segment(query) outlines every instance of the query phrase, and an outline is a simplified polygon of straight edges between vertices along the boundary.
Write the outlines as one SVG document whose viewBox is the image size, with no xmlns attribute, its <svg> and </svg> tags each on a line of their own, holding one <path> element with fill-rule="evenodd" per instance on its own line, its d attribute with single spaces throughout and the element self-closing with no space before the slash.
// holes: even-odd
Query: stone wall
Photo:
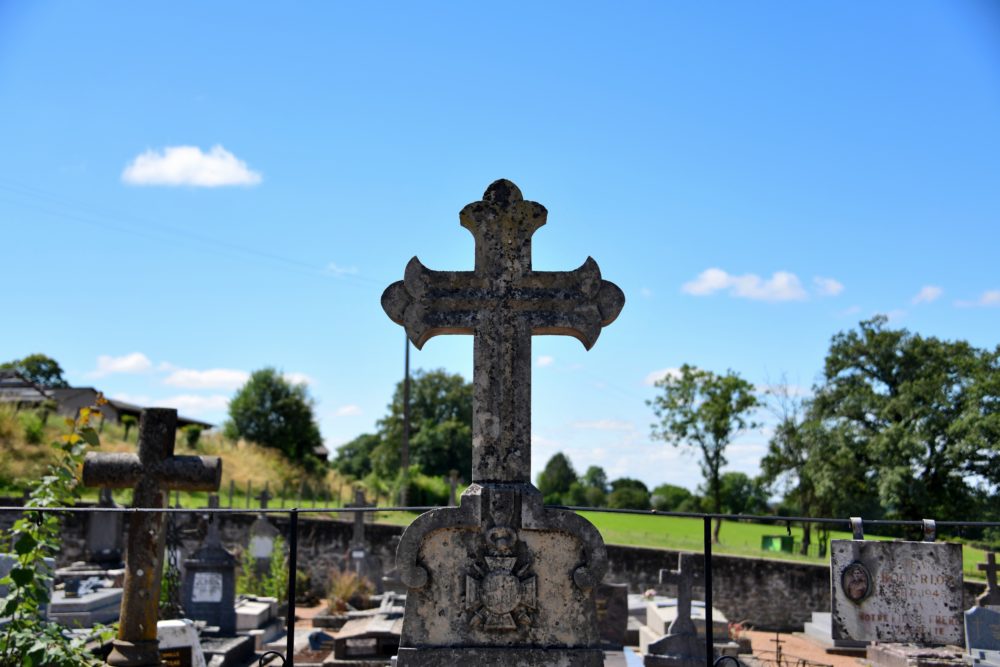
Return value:
<svg viewBox="0 0 1000 667">
<path fill-rule="evenodd" d="M 814 611 L 830 611 L 830 578 L 828 565 L 761 558 L 753 558 L 714 554 L 712 559 L 714 606 L 722 611 L 730 621 L 747 621 L 758 629 L 799 631 Z M 352 533 L 350 517 L 345 514 L 345 520 L 318 519 L 299 515 L 299 568 L 308 572 L 318 593 L 323 588 L 330 571 L 341 564 L 346 556 Z M 678 551 L 608 545 L 609 569 L 605 582 L 628 584 L 630 592 L 641 592 L 653 588 L 662 593 L 673 594 L 672 587 L 658 585 L 659 569 L 677 569 Z M 241 553 L 249 541 L 249 528 L 258 515 L 248 512 L 216 515 L 224 544 L 235 553 Z M 83 558 L 86 521 L 101 515 L 67 514 L 62 549 L 58 559 L 58 567 Z M 366 532 L 375 554 L 381 559 L 385 571 L 393 570 L 395 549 L 403 528 L 382 524 L 367 524 Z M 200 514 L 173 514 L 178 523 L 185 558 L 198 547 L 206 532 L 207 522 Z M 981 582 L 965 582 L 965 608 L 971 607 L 985 587 Z M 288 521 L 287 515 L 271 515 L 271 520 L 287 539 Z M 0 512 L 0 534 L 9 527 L 17 515 Z M 695 552 L 694 571 L 703 571 L 703 555 Z M 696 583 L 693 593 L 697 599 L 704 599 L 704 585 Z M 0 499 L 0 504 L 21 504 L 17 501 Z"/>
</svg>

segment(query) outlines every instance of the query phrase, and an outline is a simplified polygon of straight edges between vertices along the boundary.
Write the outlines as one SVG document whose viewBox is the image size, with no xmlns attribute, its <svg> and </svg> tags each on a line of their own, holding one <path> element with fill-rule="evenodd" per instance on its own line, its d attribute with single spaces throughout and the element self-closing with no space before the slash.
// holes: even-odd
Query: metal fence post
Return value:
<svg viewBox="0 0 1000 667">
<path fill-rule="evenodd" d="M 705 630 L 707 658 L 706 657 L 708 667 L 713 667 L 714 659 L 713 614 L 712 585 L 712 521 L 711 517 L 706 515 L 703 519 L 704 536 L 703 534 L 704 552 L 705 611 Z"/>
<path fill-rule="evenodd" d="M 288 611 L 286 645 L 286 667 L 294 667 L 294 655 L 296 596 L 296 592 L 298 517 L 298 508 L 293 508 L 290 513 L 289 540 L 289 570 L 287 591 L 288 603 Z"/>
</svg>

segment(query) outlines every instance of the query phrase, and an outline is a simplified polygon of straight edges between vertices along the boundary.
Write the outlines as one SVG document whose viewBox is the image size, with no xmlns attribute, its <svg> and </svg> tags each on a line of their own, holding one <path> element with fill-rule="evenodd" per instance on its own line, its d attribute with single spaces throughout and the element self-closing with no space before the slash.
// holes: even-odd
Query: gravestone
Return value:
<svg viewBox="0 0 1000 667">
<path fill-rule="evenodd" d="M 644 665 L 648 667 L 700 667 L 706 663 L 706 649 L 705 642 L 701 640 L 691 616 L 692 602 L 692 586 L 696 576 L 691 555 L 683 552 L 678 557 L 678 570 L 660 570 L 660 584 L 674 584 L 677 589 L 676 617 L 667 628 L 667 634 L 648 645 Z"/>
<path fill-rule="evenodd" d="M 457 470 L 451 470 L 449 477 L 449 506 L 454 507 L 458 505 L 457 498 L 458 472 Z"/>
<path fill-rule="evenodd" d="M 353 533 L 347 556 L 348 567 L 353 570 L 356 574 L 365 578 L 375 587 L 377 593 L 382 593 L 384 590 L 383 586 L 381 561 L 371 551 L 365 535 L 365 518 L 366 512 L 354 511 L 353 516 Z M 357 487 L 355 491 L 355 498 L 353 503 L 347 505 L 347 507 L 363 508 L 373 506 L 366 501 L 363 488 Z"/>
<path fill-rule="evenodd" d="M 831 545 L 832 637 L 836 639 L 875 640 L 882 642 L 911 642 L 925 645 L 938 644 L 961 644 L 963 640 L 962 595 L 962 547 L 958 544 L 923 542 L 887 542 L 867 540 L 832 540 Z"/>
<path fill-rule="evenodd" d="M 88 522 L 85 547 L 85 554 L 88 562 L 109 569 L 117 569 L 123 566 L 122 560 L 124 540 L 124 514 L 119 512 L 99 512 L 88 514 Z M 98 508 L 121 508 L 122 506 L 115 502 L 110 488 L 102 488 L 99 493 Z"/>
<path fill-rule="evenodd" d="M 257 518 L 251 526 L 249 532 L 249 547 L 250 553 L 254 560 L 254 569 L 258 576 L 267 572 L 270 565 L 270 560 L 274 550 L 274 541 L 281 533 L 269 520 L 267 514 L 259 513 Z M 264 490 L 257 496 L 261 509 L 267 510 L 271 496 L 266 486 Z"/>
<path fill-rule="evenodd" d="M 965 612 L 965 629 L 966 647 L 970 653 L 980 650 L 996 652 L 1000 651 L 1000 610 L 977 606 Z"/>
<path fill-rule="evenodd" d="M 202 546 L 185 562 L 184 577 L 182 585 L 183 607 L 188 618 L 206 622 L 209 626 L 218 628 L 218 634 L 225 636 L 234 636 L 236 628 L 235 597 L 235 576 L 237 565 L 236 558 L 222 546 L 216 515 L 209 515 L 207 534 Z M 209 496 L 209 509 L 219 508 L 219 498 L 215 493 Z"/>
<path fill-rule="evenodd" d="M 628 620 L 628 584 L 619 584 L 603 583 L 596 587 L 595 599 L 600 637 L 606 648 L 620 649 L 625 645 Z"/>
<path fill-rule="evenodd" d="M 82 472 L 83 484 L 89 487 L 116 488 L 133 488 L 133 508 L 161 509 L 166 507 L 168 490 L 216 491 L 220 485 L 222 465 L 218 457 L 174 456 L 177 414 L 175 409 L 152 408 L 143 410 L 140 418 L 137 454 L 87 453 Z M 113 642 L 107 665 L 138 667 L 160 665 L 157 634 L 158 607 L 165 545 L 164 516 L 162 512 L 138 512 L 129 515 L 124 584 L 118 636 Z"/>
<path fill-rule="evenodd" d="M 159 645 L 160 656 L 163 667 L 206 667 L 206 662 L 198 633 L 191 621 L 186 619 L 159 621 L 157 625 L 157 634 Z"/>
<path fill-rule="evenodd" d="M 570 335 L 591 349 L 603 328 L 615 320 L 625 303 L 621 289 L 602 278 L 597 263 L 590 257 L 575 271 L 544 272 L 532 270 L 531 235 L 546 222 L 547 211 L 539 204 L 524 200 L 517 186 L 501 179 L 490 185 L 482 200 L 468 205 L 459 213 L 460 222 L 475 238 L 475 262 L 473 271 L 432 271 L 415 257 L 407 264 L 403 280 L 388 286 L 382 297 L 383 308 L 393 321 L 404 326 L 409 339 L 419 350 L 433 336 L 448 334 L 474 335 L 472 485 L 462 494 L 460 507 L 436 509 L 419 516 L 404 532 L 397 553 L 397 568 L 408 590 L 398 660 L 399 667 L 463 665 L 565 665 L 595 667 L 603 664 L 593 590 L 607 570 L 607 554 L 600 534 L 587 520 L 571 512 L 544 508 L 540 492 L 530 483 L 531 431 L 531 339 L 533 335 Z"/>
<path fill-rule="evenodd" d="M 986 556 L 986 562 L 978 564 L 977 568 L 985 574 L 987 581 L 987 590 L 976 599 L 979 606 L 993 606 L 1000 607 L 1000 590 L 997 579 L 998 567 L 996 561 L 996 554 L 990 551 Z"/>
</svg>

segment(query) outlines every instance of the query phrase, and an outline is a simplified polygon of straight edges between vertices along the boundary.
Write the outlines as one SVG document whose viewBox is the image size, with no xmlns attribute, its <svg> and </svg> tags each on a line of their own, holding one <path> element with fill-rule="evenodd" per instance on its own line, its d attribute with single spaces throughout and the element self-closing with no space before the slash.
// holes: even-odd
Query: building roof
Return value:
<svg viewBox="0 0 1000 667">
<path fill-rule="evenodd" d="M 29 403 L 39 403 L 52 398 L 51 393 L 47 389 L 27 378 L 15 369 L 0 370 L 0 402 Z"/>
</svg>

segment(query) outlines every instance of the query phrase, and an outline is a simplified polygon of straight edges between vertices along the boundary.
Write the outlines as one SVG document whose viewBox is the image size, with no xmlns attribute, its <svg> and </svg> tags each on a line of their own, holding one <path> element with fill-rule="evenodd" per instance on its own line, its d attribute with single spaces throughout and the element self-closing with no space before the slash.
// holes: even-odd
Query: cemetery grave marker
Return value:
<svg viewBox="0 0 1000 667">
<path fill-rule="evenodd" d="M 963 639 L 962 598 L 962 547 L 958 544 L 923 542 L 891 542 L 856 540 L 832 540 L 831 545 L 832 633 L 833 639 L 876 640 L 883 642 L 912 642 L 926 644 L 961 644 Z"/>
<path fill-rule="evenodd" d="M 235 557 L 223 547 L 216 517 L 209 514 L 207 534 L 203 544 L 185 563 L 184 576 L 182 587 L 184 610 L 190 619 L 205 621 L 210 626 L 219 628 L 218 633 L 224 636 L 235 635 L 236 625 L 235 600 L 235 575 L 237 564 Z M 209 509 L 219 508 L 219 497 L 213 493 L 209 498 Z"/>
<path fill-rule="evenodd" d="M 114 453 L 88 453 L 83 466 L 83 484 L 90 487 L 119 488 L 133 488 L 133 508 L 166 508 L 168 490 L 216 491 L 221 481 L 222 462 L 218 457 L 174 456 L 177 415 L 176 410 L 153 408 L 143 410 L 140 418 L 137 454 Z M 118 637 L 107 660 L 108 665 L 139 666 L 160 664 L 157 635 L 158 608 L 165 542 L 164 514 L 159 512 L 136 512 L 129 515 L 126 567 Z"/>
<path fill-rule="evenodd" d="M 978 564 L 977 568 L 985 574 L 987 581 L 987 590 L 976 599 L 979 606 L 993 606 L 1000 607 L 1000 591 L 997 580 L 998 567 L 996 561 L 996 554 L 990 551 L 986 556 L 986 562 Z"/>
<path fill-rule="evenodd" d="M 592 667 L 603 665 L 593 592 L 607 569 L 607 553 L 600 535 L 591 523 L 574 513 L 543 508 L 541 495 L 530 481 L 531 336 L 569 334 L 591 349 L 603 328 L 615 320 L 624 305 L 624 294 L 616 285 L 602 279 L 597 263 L 590 257 L 575 271 L 534 271 L 530 246 L 534 232 L 546 222 L 547 210 L 539 204 L 525 200 L 512 182 L 500 179 L 489 186 L 482 200 L 468 205 L 459 213 L 460 222 L 475 238 L 475 262 L 473 271 L 432 271 L 414 257 L 405 268 L 404 279 L 387 287 L 381 305 L 392 320 L 405 328 L 409 340 L 419 349 L 432 337 L 444 334 L 474 335 L 472 485 L 463 493 L 459 507 L 433 510 L 418 517 L 404 532 L 397 553 L 398 570 L 408 590 L 398 661 L 399 667 L 481 664 L 486 665 L 568 665 Z"/>
</svg>

